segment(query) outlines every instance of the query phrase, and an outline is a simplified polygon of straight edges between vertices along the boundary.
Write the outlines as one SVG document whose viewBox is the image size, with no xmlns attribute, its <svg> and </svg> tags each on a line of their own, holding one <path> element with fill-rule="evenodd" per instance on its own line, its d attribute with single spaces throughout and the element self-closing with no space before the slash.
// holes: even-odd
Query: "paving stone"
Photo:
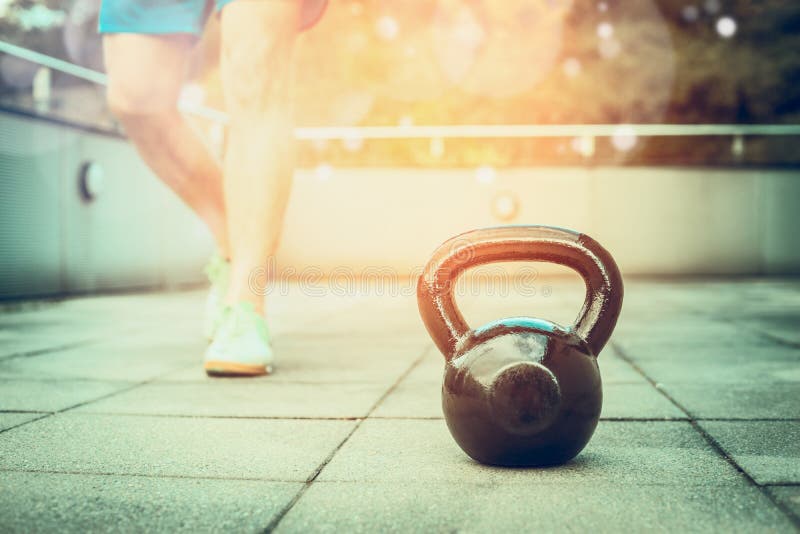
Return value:
<svg viewBox="0 0 800 534">
<path fill-rule="evenodd" d="M 750 329 L 760 331 L 789 343 L 800 345 L 800 314 L 797 310 L 800 308 L 800 304 L 793 304 L 792 309 L 784 309 L 763 311 L 757 314 L 752 314 L 746 317 L 737 318 L 736 323 Z"/>
<path fill-rule="evenodd" d="M 293 497 L 301 487 L 301 483 L 270 482 L 241 480 L 216 480 L 85 475 L 67 474 L 0 472 L 0 528 L 5 532 L 89 532 L 108 531 L 133 532 L 220 532 L 243 531 L 254 532 L 262 530 Z"/>
<path fill-rule="evenodd" d="M 42 411 L 49 412 L 58 411 L 111 394 L 130 387 L 133 383 L 85 380 L 38 380 L 16 379 L 0 379 L 0 410 L 21 411 Z"/>
<path fill-rule="evenodd" d="M 418 361 L 405 380 L 416 382 L 441 382 L 445 366 L 445 358 L 432 343 L 422 358 Z"/>
<path fill-rule="evenodd" d="M 800 383 L 750 384 L 720 384 L 716 383 L 696 384 L 674 384 L 670 383 L 659 386 L 682 406 L 695 418 L 706 419 L 748 419 L 797 418 L 800 413 L 798 409 L 798 399 L 800 399 Z"/>
<path fill-rule="evenodd" d="M 120 322 L 137 319 L 148 319 L 155 322 L 164 322 L 161 314 L 170 315 L 175 314 L 196 320 L 202 318 L 203 310 L 202 305 L 207 292 L 206 288 L 186 291 L 143 291 L 120 294 L 107 294 L 80 296 L 61 300 L 52 308 L 63 316 L 87 318 L 104 318 L 109 321 Z"/>
<path fill-rule="evenodd" d="M 444 417 L 441 406 L 441 383 L 427 382 L 403 382 L 382 401 L 370 417 L 379 418 L 433 418 L 440 419 Z"/>
<path fill-rule="evenodd" d="M 768 280 L 681 282 L 628 281 L 623 312 L 611 342 L 598 359 L 604 382 L 604 418 L 681 418 L 681 413 L 624 359 L 617 356 L 615 346 L 695 416 L 709 418 L 793 418 L 789 421 L 699 421 L 731 458 L 760 484 L 783 484 L 755 489 L 685 421 L 602 421 L 587 448 L 568 465 L 546 469 L 500 469 L 478 465 L 457 448 L 442 419 L 386 419 L 421 413 L 441 418 L 440 395 L 443 362 L 420 321 L 413 292 L 396 297 L 364 293 L 311 295 L 294 284 L 267 298 L 278 361 L 276 375 L 255 380 L 207 379 L 200 366 L 205 345 L 199 336 L 205 291 L 81 298 L 0 315 L 0 410 L 55 410 L 107 395 L 103 387 L 129 387 L 134 382 L 155 381 L 59 415 L 0 412 L 0 479 L 0 530 L 262 530 L 327 457 L 337 453 L 282 523 L 280 531 L 352 530 L 357 531 L 515 531 L 792 531 L 793 527 L 763 492 L 798 513 L 798 485 L 800 369 L 796 322 L 800 301 L 798 280 Z M 569 325 L 580 307 L 584 290 L 577 277 L 566 282 L 537 280 L 537 290 L 548 284 L 550 297 L 489 294 L 484 286 L 458 300 L 472 326 L 509 315 L 533 315 Z M 357 421 L 313 419 L 359 417 L 419 359 L 417 366 L 345 444 L 336 451 Z M 2 359 L 14 352 L 56 348 L 72 342 L 82 346 L 34 356 Z M 176 415 L 127 415 L 136 412 Z"/>
<path fill-rule="evenodd" d="M 793 514 L 796 521 L 800 523 L 800 485 L 794 486 L 778 486 L 768 487 L 767 490 L 775 499 L 788 509 Z"/>
<path fill-rule="evenodd" d="M 600 418 L 610 419 L 684 419 L 688 417 L 678 408 L 656 389 L 647 383 L 641 384 L 612 383 L 603 385 L 603 407 Z"/>
<path fill-rule="evenodd" d="M 204 383 L 185 382 L 173 383 L 151 383 L 101 401 L 87 405 L 77 410 L 83 412 L 119 414 L 141 414 L 246 417 L 297 418 L 350 418 L 365 417 L 385 392 L 386 386 L 360 383 L 338 384 L 275 383 L 266 378 L 256 380 L 246 379 L 223 381 L 209 379 Z"/>
<path fill-rule="evenodd" d="M 642 384 L 647 383 L 646 379 L 629 363 L 616 355 L 612 346 L 607 346 L 598 358 L 598 363 L 601 373 L 603 385 L 619 383 L 633 383 Z"/>
<path fill-rule="evenodd" d="M 126 336 L 146 326 L 156 324 L 152 308 L 157 304 L 161 314 L 169 308 L 169 296 L 151 295 L 144 297 L 131 296 L 117 297 L 83 298 L 35 306 L 16 312 L 0 313 L 0 359 L 16 354 L 42 351 L 91 343 L 107 339 L 111 340 Z M 134 303 L 148 301 L 147 311 L 138 307 Z M 171 319 L 170 323 L 174 329 L 180 324 Z M 180 316 L 182 321 L 185 313 Z"/>
<path fill-rule="evenodd" d="M 351 421 L 272 420 L 187 418 L 62 414 L 31 423 L 0 434 L 0 469 L 65 472 L 76 473 L 245 478 L 285 481 L 304 481 L 342 441 L 355 423 Z"/>
<path fill-rule="evenodd" d="M 699 331 L 693 334 L 676 333 L 669 339 L 656 337 L 648 338 L 645 330 L 640 338 L 613 335 L 612 342 L 628 358 L 637 362 L 651 360 L 662 361 L 723 361 L 727 359 L 742 361 L 757 355 L 776 360 L 796 358 L 797 352 L 789 348 L 781 347 L 763 336 L 748 333 L 739 328 L 734 336 L 724 336 L 715 338 L 715 333 Z"/>
<path fill-rule="evenodd" d="M 800 349 L 772 346 L 770 347 L 742 347 L 734 353 L 725 354 L 726 350 L 700 351 L 693 357 L 679 356 L 672 358 L 637 360 L 637 364 L 647 376 L 658 382 L 667 383 L 696 383 L 700 384 L 721 383 L 771 384 L 783 382 L 800 383 Z"/>
<path fill-rule="evenodd" d="M 381 297 L 376 295 L 355 300 L 349 305 L 328 310 L 324 314 L 314 317 L 328 296 L 322 295 L 318 298 L 309 300 L 307 306 L 302 310 L 293 325 L 287 325 L 283 334 L 292 337 L 298 334 L 304 337 L 333 335 L 368 339 L 383 336 L 412 339 L 418 341 L 427 337 L 424 327 L 420 322 L 415 300 L 403 297 L 385 296 Z M 312 314 L 311 321 L 306 315 Z M 272 318 L 270 324 L 276 321 Z"/>
<path fill-rule="evenodd" d="M 770 288 L 760 287 L 760 281 L 750 281 L 736 285 L 741 294 L 741 298 L 737 301 L 726 302 L 718 302 L 710 298 L 708 303 L 702 303 L 708 307 L 708 313 L 722 320 L 729 321 L 748 330 L 762 331 L 779 337 L 783 334 L 790 336 L 786 341 L 797 340 L 797 325 L 800 318 L 800 293 L 796 286 L 796 281 L 781 288 Z"/>
<path fill-rule="evenodd" d="M 327 334 L 356 333 L 363 332 L 355 318 L 371 322 L 371 328 L 381 329 L 385 332 L 400 325 L 412 324 L 407 319 L 415 317 L 415 303 L 412 297 L 399 297 L 381 296 L 355 290 L 336 291 L 333 286 L 321 287 L 322 291 L 306 291 L 293 282 L 286 287 L 277 287 L 275 292 L 267 296 L 268 320 L 273 333 L 284 335 L 306 334 L 310 331 Z"/>
<path fill-rule="evenodd" d="M 728 362 L 732 365 L 736 363 L 745 363 L 757 358 L 772 362 L 797 362 L 800 358 L 800 352 L 797 348 L 780 346 L 766 339 L 745 339 L 738 342 L 730 341 L 715 344 L 710 343 L 712 334 L 708 333 L 704 339 L 710 342 L 705 345 L 694 343 L 691 339 L 684 338 L 673 341 L 663 341 L 655 340 L 630 342 L 615 340 L 614 344 L 618 346 L 626 357 L 636 362 L 644 362 L 655 361 L 676 364 L 688 362 L 694 363 L 703 362 L 710 362 L 717 363 Z"/>
<path fill-rule="evenodd" d="M 424 356 L 412 370 L 382 402 L 373 413 L 371 417 L 385 417 L 442 418 L 441 403 L 441 388 L 444 366 L 444 359 L 435 347 L 430 347 Z"/>
<path fill-rule="evenodd" d="M 416 303 L 408 301 L 400 305 L 391 301 L 371 300 L 327 315 L 322 319 L 313 323 L 309 328 L 303 329 L 302 333 L 314 335 L 320 334 L 324 335 L 329 334 L 353 336 L 366 338 L 383 335 L 405 337 L 414 339 L 427 337 L 427 333 L 420 319 Z"/>
<path fill-rule="evenodd" d="M 800 421 L 749 421 L 743 422 L 705 421 L 700 423 L 703 429 L 709 433 L 735 462 L 760 484 L 794 483 L 800 485 Z"/>
<path fill-rule="evenodd" d="M 612 337 L 613 341 L 625 349 L 628 356 L 637 358 L 650 356 L 648 349 L 653 350 L 667 346 L 680 349 L 712 346 L 736 346 L 744 344 L 752 345 L 764 342 L 764 337 L 754 332 L 744 330 L 740 326 L 699 316 L 692 316 L 675 320 L 662 320 L 658 321 L 634 320 L 620 322 Z"/>
<path fill-rule="evenodd" d="M 22 354 L 35 353 L 86 344 L 96 340 L 96 337 L 83 330 L 77 330 L 71 326 L 62 328 L 36 329 L 21 329 L 16 331 L 0 330 L 0 360 Z"/>
<path fill-rule="evenodd" d="M 53 378 L 137 381 L 149 380 L 191 363 L 196 362 L 198 368 L 202 369 L 202 357 L 206 344 L 197 337 L 191 338 L 177 336 L 173 339 L 151 335 L 127 336 L 113 340 L 34 356 L 0 360 L 0 377 L 11 378 Z"/>
<path fill-rule="evenodd" d="M 396 483 L 339 483 L 315 482 L 279 524 L 277 532 L 610 532 L 733 532 L 740 533 L 793 531 L 792 523 L 762 494 L 753 487 L 738 487 L 586 484 L 543 484 L 533 480 L 526 484 L 508 484 L 498 481 L 481 484 L 469 483 L 450 484 L 407 481 Z"/>
<path fill-rule="evenodd" d="M 276 338 L 274 347 L 276 356 L 275 373 L 268 379 L 273 382 L 336 383 L 370 383 L 388 385 L 395 383 L 407 370 L 431 345 L 429 341 L 398 346 L 389 341 L 361 342 L 345 337 L 321 339 L 313 336 L 300 341 L 290 341 L 283 338 Z M 165 375 L 162 380 L 181 382 L 190 381 L 206 383 L 208 379 L 199 361 L 196 366 L 191 365 Z"/>
<path fill-rule="evenodd" d="M 473 461 L 460 450 L 448 432 L 444 421 L 437 420 L 367 419 L 358 429 L 320 474 L 318 480 L 328 481 L 389 482 L 414 481 L 473 483 L 554 483 L 573 484 L 602 481 L 623 484 L 647 484 L 655 482 L 665 485 L 710 485 L 738 483 L 743 479 L 726 461 L 714 453 L 700 434 L 686 422 L 601 422 L 592 440 L 579 456 L 564 466 L 546 469 L 508 469 L 483 466 Z"/>
<path fill-rule="evenodd" d="M 47 415 L 42 413 L 24 413 L 0 412 L 0 431 L 6 430 L 22 424 L 26 422 L 41 418 Z"/>
</svg>

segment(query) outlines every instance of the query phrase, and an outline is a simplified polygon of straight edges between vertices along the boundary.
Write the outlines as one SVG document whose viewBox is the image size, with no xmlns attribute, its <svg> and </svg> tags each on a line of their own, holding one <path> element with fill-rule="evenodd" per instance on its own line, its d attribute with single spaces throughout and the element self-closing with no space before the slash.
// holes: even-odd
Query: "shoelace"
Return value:
<svg viewBox="0 0 800 534">
<path fill-rule="evenodd" d="M 243 311 L 236 307 L 232 307 L 229 312 L 231 314 L 230 331 L 232 336 L 236 337 L 240 336 L 245 332 L 246 328 Z"/>
<path fill-rule="evenodd" d="M 221 277 L 226 267 L 226 261 L 218 254 L 214 254 L 205 267 L 204 272 L 210 281 L 215 281 Z"/>
<path fill-rule="evenodd" d="M 260 337 L 265 338 L 268 344 L 268 331 L 266 326 L 260 318 L 252 311 L 245 308 L 240 304 L 226 309 L 226 315 L 223 319 L 228 335 L 234 338 L 244 335 L 254 329 Z"/>
</svg>

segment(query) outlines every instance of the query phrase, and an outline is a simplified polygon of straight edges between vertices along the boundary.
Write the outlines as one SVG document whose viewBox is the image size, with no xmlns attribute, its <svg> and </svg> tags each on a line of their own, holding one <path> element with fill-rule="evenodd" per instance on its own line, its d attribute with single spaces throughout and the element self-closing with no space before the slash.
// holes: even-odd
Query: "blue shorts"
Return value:
<svg viewBox="0 0 800 534">
<path fill-rule="evenodd" d="M 99 16 L 99 33 L 177 34 L 186 33 L 198 35 L 202 32 L 206 18 L 211 11 L 211 0 L 102 0 Z M 302 31 L 311 27 L 321 18 L 327 4 L 327 0 L 297 0 L 303 2 L 298 31 Z M 221 11 L 224 6 L 235 0 L 214 0 L 216 12 Z"/>
</svg>

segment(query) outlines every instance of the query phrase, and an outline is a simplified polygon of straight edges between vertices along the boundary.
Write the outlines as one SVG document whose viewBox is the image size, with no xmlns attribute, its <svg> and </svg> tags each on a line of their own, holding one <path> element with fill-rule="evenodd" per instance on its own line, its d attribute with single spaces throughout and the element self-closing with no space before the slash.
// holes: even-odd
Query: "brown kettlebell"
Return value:
<svg viewBox="0 0 800 534">
<path fill-rule="evenodd" d="M 612 256 L 591 237 L 569 230 L 544 226 L 510 226 L 477 230 L 457 236 L 440 246 L 426 266 L 417 286 L 418 305 L 427 330 L 446 360 L 442 394 L 442 405 L 447 424 L 457 443 L 473 459 L 485 464 L 511 466 L 540 466 L 564 463 L 577 455 L 589 441 L 597 425 L 602 405 L 601 379 L 596 358 L 610 337 L 621 309 L 623 294 L 622 278 Z M 483 264 L 503 261 L 540 261 L 560 264 L 576 270 L 586 282 L 586 298 L 575 324 L 566 328 L 547 320 L 525 317 L 504 318 L 472 330 L 467 324 L 454 301 L 455 282 L 465 270 Z"/>
</svg>

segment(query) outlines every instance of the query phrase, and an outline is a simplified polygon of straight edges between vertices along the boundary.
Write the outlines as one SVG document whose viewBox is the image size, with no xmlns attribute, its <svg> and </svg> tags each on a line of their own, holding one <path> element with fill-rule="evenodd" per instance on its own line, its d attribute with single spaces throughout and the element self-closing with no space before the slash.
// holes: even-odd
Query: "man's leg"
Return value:
<svg viewBox="0 0 800 534">
<path fill-rule="evenodd" d="M 220 167 L 204 145 L 179 114 L 177 102 L 184 78 L 188 51 L 194 41 L 191 35 L 147 35 L 122 33 L 104 35 L 104 46 L 106 68 L 109 76 L 108 99 L 110 107 L 125 127 L 125 131 L 149 167 L 197 213 L 210 229 L 223 256 L 228 257 L 229 251 Z"/>
<path fill-rule="evenodd" d="M 250 286 L 250 276 L 259 267 L 263 268 L 277 247 L 284 213 L 291 187 L 293 155 L 292 116 L 290 93 L 292 53 L 296 32 L 300 2 L 293 0 L 259 1 L 237 0 L 224 7 L 221 13 L 221 72 L 226 105 L 231 118 L 227 150 L 224 165 L 227 218 L 232 260 L 230 283 L 227 303 L 251 302 L 258 312 L 263 312 L 263 295 Z"/>
</svg>

